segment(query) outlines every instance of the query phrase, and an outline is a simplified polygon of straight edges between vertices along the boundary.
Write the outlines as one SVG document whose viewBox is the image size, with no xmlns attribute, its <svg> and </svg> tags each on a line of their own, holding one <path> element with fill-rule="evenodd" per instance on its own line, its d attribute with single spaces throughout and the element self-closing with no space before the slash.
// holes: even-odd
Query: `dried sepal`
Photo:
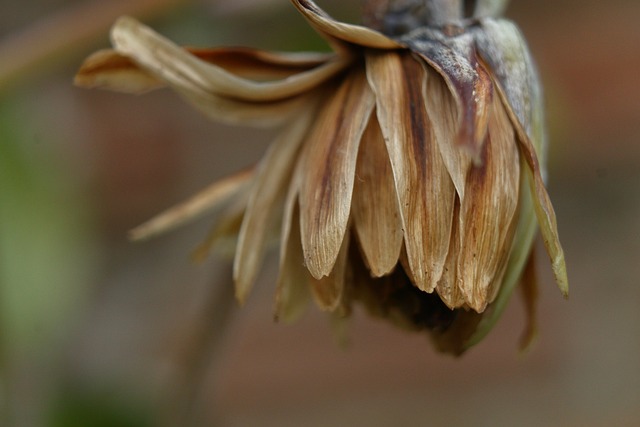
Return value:
<svg viewBox="0 0 640 427">
<path fill-rule="evenodd" d="M 377 118 L 373 113 L 361 142 L 357 164 L 352 206 L 353 224 L 364 259 L 373 277 L 379 277 L 389 273 L 397 264 L 402 246 L 403 236 L 397 195 L 388 154 Z"/>
<path fill-rule="evenodd" d="M 350 212 L 358 150 L 359 144 L 374 107 L 375 100 L 361 69 L 356 68 L 344 80 L 334 95 L 327 100 L 308 135 L 306 142 L 307 150 L 303 159 L 306 173 L 300 189 L 300 197 L 302 241 L 306 264 L 312 276 L 318 279 L 328 275 L 332 270 L 346 231 Z"/>
<path fill-rule="evenodd" d="M 397 191 L 410 274 L 417 287 L 428 292 L 432 292 L 442 274 L 448 250 L 455 193 L 455 189 L 447 171 L 434 138 L 431 120 L 424 108 L 411 108 L 425 105 L 421 91 L 415 91 L 409 82 L 421 82 L 426 78 L 423 67 L 409 54 L 401 54 L 397 52 L 367 53 L 367 77 L 376 95 L 376 112 L 387 146 Z"/>
</svg>

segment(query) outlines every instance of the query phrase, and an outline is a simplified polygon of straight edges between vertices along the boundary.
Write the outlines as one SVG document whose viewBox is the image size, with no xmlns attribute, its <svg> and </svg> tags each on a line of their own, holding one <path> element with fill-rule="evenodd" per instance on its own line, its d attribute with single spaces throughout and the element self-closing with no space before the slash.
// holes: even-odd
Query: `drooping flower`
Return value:
<svg viewBox="0 0 640 427">
<path fill-rule="evenodd" d="M 472 16 L 463 16 L 463 2 L 439 0 L 392 0 L 372 3 L 368 23 L 377 29 L 337 22 L 310 0 L 291 0 L 294 6 L 332 47 L 334 54 L 282 53 L 233 48 L 182 49 L 131 18 L 120 18 L 111 31 L 114 49 L 97 52 L 86 60 L 75 79 L 78 85 L 138 93 L 167 85 L 215 120 L 259 126 L 282 126 L 282 131 L 258 166 L 215 183 L 202 193 L 134 230 L 134 237 L 143 238 L 168 229 L 215 207 L 225 209 L 203 247 L 207 248 L 222 236 L 237 236 L 234 265 L 236 296 L 241 303 L 247 298 L 261 266 L 269 237 L 280 231 L 280 269 L 276 293 L 276 318 L 291 320 L 298 316 L 310 294 L 321 309 L 346 317 L 354 303 L 363 304 L 367 311 L 408 329 L 428 331 L 438 349 L 458 354 L 477 342 L 492 328 L 517 284 L 523 282 L 530 314 L 534 306 L 531 268 L 532 244 L 538 224 L 560 289 L 567 296 L 568 288 L 563 252 L 559 242 L 554 211 L 545 189 L 540 162 L 544 161 L 545 145 L 541 95 L 535 69 L 521 34 L 511 22 L 498 17 L 506 1 L 476 0 Z"/>
</svg>

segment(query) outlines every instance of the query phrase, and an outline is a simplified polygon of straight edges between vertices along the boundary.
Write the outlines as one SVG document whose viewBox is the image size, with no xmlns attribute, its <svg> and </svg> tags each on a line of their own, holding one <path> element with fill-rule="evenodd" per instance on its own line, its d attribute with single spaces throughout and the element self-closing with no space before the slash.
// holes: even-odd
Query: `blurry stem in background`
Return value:
<svg viewBox="0 0 640 427">
<path fill-rule="evenodd" d="M 7 36 L 0 41 L 0 91 L 22 78 L 36 74 L 42 67 L 44 72 L 48 72 L 46 65 L 59 62 L 61 58 L 89 45 L 105 35 L 115 19 L 119 16 L 125 14 L 140 16 L 159 14 L 169 9 L 188 2 L 190 0 L 134 0 L 102 1 L 96 0 L 65 9 L 35 22 L 23 30 Z"/>
<path fill-rule="evenodd" d="M 187 427 L 203 425 L 204 420 L 210 419 L 211 413 L 211 402 L 202 400 L 205 394 L 206 388 L 212 369 L 218 369 L 226 334 L 237 305 L 233 283 L 231 261 L 219 262 L 216 269 L 221 272 L 216 276 L 215 283 L 207 287 L 207 291 L 203 298 L 203 303 L 193 325 L 191 337 L 181 354 L 176 372 L 176 376 L 167 388 L 172 392 L 164 397 L 169 401 L 162 407 L 167 408 L 158 414 L 160 418 L 157 424 L 163 427 L 183 426 Z"/>
</svg>

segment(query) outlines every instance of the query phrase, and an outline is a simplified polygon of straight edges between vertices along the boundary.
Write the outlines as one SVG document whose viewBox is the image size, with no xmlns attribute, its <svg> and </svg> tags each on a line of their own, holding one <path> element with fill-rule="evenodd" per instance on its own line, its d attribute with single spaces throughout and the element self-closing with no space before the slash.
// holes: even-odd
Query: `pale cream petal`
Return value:
<svg viewBox="0 0 640 427">
<path fill-rule="evenodd" d="M 432 293 L 442 274 L 448 250 L 452 224 L 455 190 L 435 140 L 431 122 L 424 107 L 425 103 L 421 90 L 425 70 L 411 55 L 395 52 L 369 53 L 366 58 L 368 79 L 376 95 L 377 114 L 390 158 L 399 202 L 407 256 L 410 268 L 410 274 L 419 288 Z"/>
<path fill-rule="evenodd" d="M 355 68 L 344 80 L 339 87 L 325 102 L 305 143 L 308 148 L 305 158 L 305 176 L 301 186 L 300 197 L 302 241 L 307 267 L 316 280 L 326 276 L 332 271 L 346 231 L 350 212 L 356 165 L 359 144 L 372 112 L 375 101 L 361 68 Z"/>
<path fill-rule="evenodd" d="M 188 93 L 210 94 L 245 101 L 275 101 L 301 94 L 317 86 L 343 70 L 351 63 L 353 59 L 343 56 L 336 56 L 322 65 L 307 71 L 303 71 L 281 80 L 269 81 L 257 81 L 245 79 L 235 75 L 221 67 L 203 61 L 130 17 L 121 17 L 114 26 L 111 35 L 113 45 L 117 51 L 129 57 L 152 74 L 175 88 Z"/>
<path fill-rule="evenodd" d="M 352 209 L 353 223 L 364 259 L 373 277 L 380 277 L 392 271 L 398 261 L 403 241 L 402 225 L 394 181 L 388 154 L 377 118 L 373 114 L 364 133 L 359 151 L 354 188 Z"/>
<path fill-rule="evenodd" d="M 254 175 L 254 169 L 249 169 L 232 175 L 217 181 L 187 200 L 169 209 L 130 231 L 130 238 L 134 240 L 144 240 L 178 227 L 203 215 L 217 208 L 232 196 L 237 193 L 250 182 Z"/>
<path fill-rule="evenodd" d="M 335 20 L 329 16 L 326 12 L 321 9 L 311 0 L 291 0 L 294 5 L 320 34 L 326 37 L 333 38 L 343 42 L 354 44 L 358 46 L 362 46 L 379 49 L 397 49 L 403 46 L 379 32 L 363 26 L 343 23 Z"/>
<path fill-rule="evenodd" d="M 320 309 L 327 311 L 334 311 L 340 307 L 345 287 L 345 283 L 347 268 L 347 262 L 349 250 L 349 234 L 346 234 L 342 240 L 342 244 L 333 268 L 329 275 L 318 279 L 312 277 L 310 282 L 315 300 Z"/>
<path fill-rule="evenodd" d="M 234 278 L 236 286 L 236 297 L 242 304 L 249 293 L 261 266 L 264 256 L 267 233 L 271 229 L 281 220 L 281 216 L 277 216 L 277 207 L 282 205 L 287 191 L 287 184 L 290 180 L 294 167 L 299 148 L 309 128 L 315 110 L 311 105 L 303 111 L 298 118 L 285 128 L 270 148 L 261 162 L 257 172 L 238 239 L 238 244 L 234 264 Z"/>
<path fill-rule="evenodd" d="M 484 145 L 482 160 L 482 165 L 473 167 L 467 178 L 466 196 L 461 207 L 461 248 L 457 270 L 459 285 L 469 306 L 478 312 L 482 312 L 493 297 L 501 281 L 511 247 L 515 224 L 514 220 L 518 205 L 520 174 L 519 157 L 514 132 L 509 119 L 500 101 L 497 97 L 493 103 L 487 139 Z"/>
<path fill-rule="evenodd" d="M 472 157 L 468 151 L 462 149 L 456 142 L 459 123 L 459 112 L 455 98 L 440 75 L 435 72 L 429 65 L 423 63 L 426 73 L 425 83 L 423 88 L 426 107 L 428 115 L 433 118 L 432 122 L 436 141 L 444 162 L 454 184 L 460 200 L 464 200 L 464 193 L 466 182 L 466 177 L 472 164 Z"/>
</svg>

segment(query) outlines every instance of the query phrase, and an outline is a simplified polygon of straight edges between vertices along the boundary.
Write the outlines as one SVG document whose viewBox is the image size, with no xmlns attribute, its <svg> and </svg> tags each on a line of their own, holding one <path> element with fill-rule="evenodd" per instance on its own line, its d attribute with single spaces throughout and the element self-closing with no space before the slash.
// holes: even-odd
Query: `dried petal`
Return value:
<svg viewBox="0 0 640 427">
<path fill-rule="evenodd" d="M 493 87 L 489 73 L 479 61 L 476 54 L 474 37 L 472 33 L 462 32 L 458 35 L 446 34 L 441 30 L 425 27 L 421 27 L 400 38 L 401 42 L 418 54 L 444 78 L 456 100 L 459 112 L 457 143 L 466 148 L 477 163 L 482 150 L 482 145 L 487 129 L 489 109 L 493 95 Z"/>
<path fill-rule="evenodd" d="M 360 248 L 371 274 L 375 277 L 380 277 L 390 272 L 395 266 L 398 261 L 403 240 L 402 226 L 398 204 L 398 199 L 388 154 L 377 118 L 373 114 L 362 138 L 357 165 L 352 207 L 353 217 L 353 224 L 360 243 Z"/>
<path fill-rule="evenodd" d="M 384 53 L 368 53 L 366 57 L 367 63 L 367 76 L 376 96 L 377 116 L 384 136 L 391 162 L 400 209 L 407 256 L 412 278 L 417 287 L 428 292 L 432 292 L 442 274 L 448 250 L 451 229 L 455 189 L 444 164 L 435 140 L 431 122 L 424 107 L 425 101 L 420 90 L 416 91 L 412 83 L 424 81 L 425 69 L 410 55 L 393 51 Z"/>
<path fill-rule="evenodd" d="M 425 70 L 427 74 L 426 83 L 423 88 L 424 95 L 427 112 L 430 117 L 435 117 L 439 118 L 433 121 L 434 136 L 447 169 L 454 184 L 460 200 L 464 200 L 464 193 L 466 182 L 466 177 L 472 164 L 472 159 L 468 151 L 460 149 L 454 142 L 458 133 L 459 113 L 455 99 L 441 76 L 432 70 L 428 65 L 424 64 Z"/>
<path fill-rule="evenodd" d="M 329 275 L 318 279 L 312 277 L 310 282 L 314 297 L 320 309 L 328 311 L 334 311 L 340 306 L 345 287 L 345 283 L 347 267 L 347 261 L 349 250 L 349 233 L 343 239 L 342 244 L 333 268 Z"/>
<path fill-rule="evenodd" d="M 301 112 L 300 117 L 281 133 L 261 162 L 249 200 L 239 236 L 234 265 L 234 278 L 236 286 L 236 296 L 242 304 L 250 291 L 263 260 L 267 231 L 273 228 L 273 222 L 279 220 L 276 208 L 282 204 L 286 193 L 286 185 L 292 174 L 295 159 L 302 141 L 309 128 L 315 109 L 308 107 L 305 111 Z"/>
<path fill-rule="evenodd" d="M 346 77 L 337 91 L 325 103 L 306 142 L 308 150 L 304 158 L 306 174 L 300 190 L 302 241 L 307 266 L 312 276 L 318 279 L 328 275 L 331 271 L 338 255 L 347 226 L 350 211 L 356 164 L 359 144 L 374 107 L 374 97 L 367 83 L 362 69 L 356 68 Z"/>
<path fill-rule="evenodd" d="M 381 33 L 366 27 L 339 22 L 330 17 L 326 12 L 321 9 L 311 0 L 291 0 L 294 5 L 320 34 L 330 39 L 366 47 L 381 49 L 396 49 L 402 46 Z"/>
<path fill-rule="evenodd" d="M 482 166 L 477 166 L 471 169 L 467 178 L 466 196 L 461 205 L 461 250 L 458 261 L 457 271 L 459 283 L 468 304 L 478 312 L 482 312 L 491 300 L 496 287 L 500 285 L 502 271 L 508 259 L 515 224 L 513 220 L 518 206 L 518 191 L 520 176 L 519 157 L 513 129 L 500 100 L 496 98 L 493 103 L 488 135 L 483 149 Z"/>
<path fill-rule="evenodd" d="M 254 169 L 249 169 L 232 175 L 226 178 L 217 181 L 187 200 L 165 211 L 130 231 L 130 238 L 134 240 L 144 240 L 178 227 L 203 215 L 219 207 L 223 204 L 232 196 L 242 190 L 254 176 Z"/>
<path fill-rule="evenodd" d="M 460 251 L 460 237 L 461 231 L 459 230 L 460 224 L 459 218 L 460 212 L 460 203 L 457 197 L 453 214 L 453 221 L 449 248 L 442 275 L 437 283 L 436 290 L 441 299 L 449 308 L 454 309 L 461 307 L 465 304 L 465 300 L 461 290 L 458 285 L 457 276 L 457 268 L 458 258 Z"/>
<path fill-rule="evenodd" d="M 264 82 L 250 80 L 239 77 L 216 65 L 204 62 L 196 57 L 132 18 L 122 17 L 117 21 L 112 30 L 112 43 L 117 51 L 131 58 L 141 66 L 161 80 L 166 81 L 177 89 L 185 93 L 208 94 L 246 101 L 275 101 L 301 94 L 318 85 L 335 75 L 350 64 L 351 59 L 344 56 L 337 56 L 320 66 L 310 70 L 298 73 L 282 80 Z"/>
</svg>

